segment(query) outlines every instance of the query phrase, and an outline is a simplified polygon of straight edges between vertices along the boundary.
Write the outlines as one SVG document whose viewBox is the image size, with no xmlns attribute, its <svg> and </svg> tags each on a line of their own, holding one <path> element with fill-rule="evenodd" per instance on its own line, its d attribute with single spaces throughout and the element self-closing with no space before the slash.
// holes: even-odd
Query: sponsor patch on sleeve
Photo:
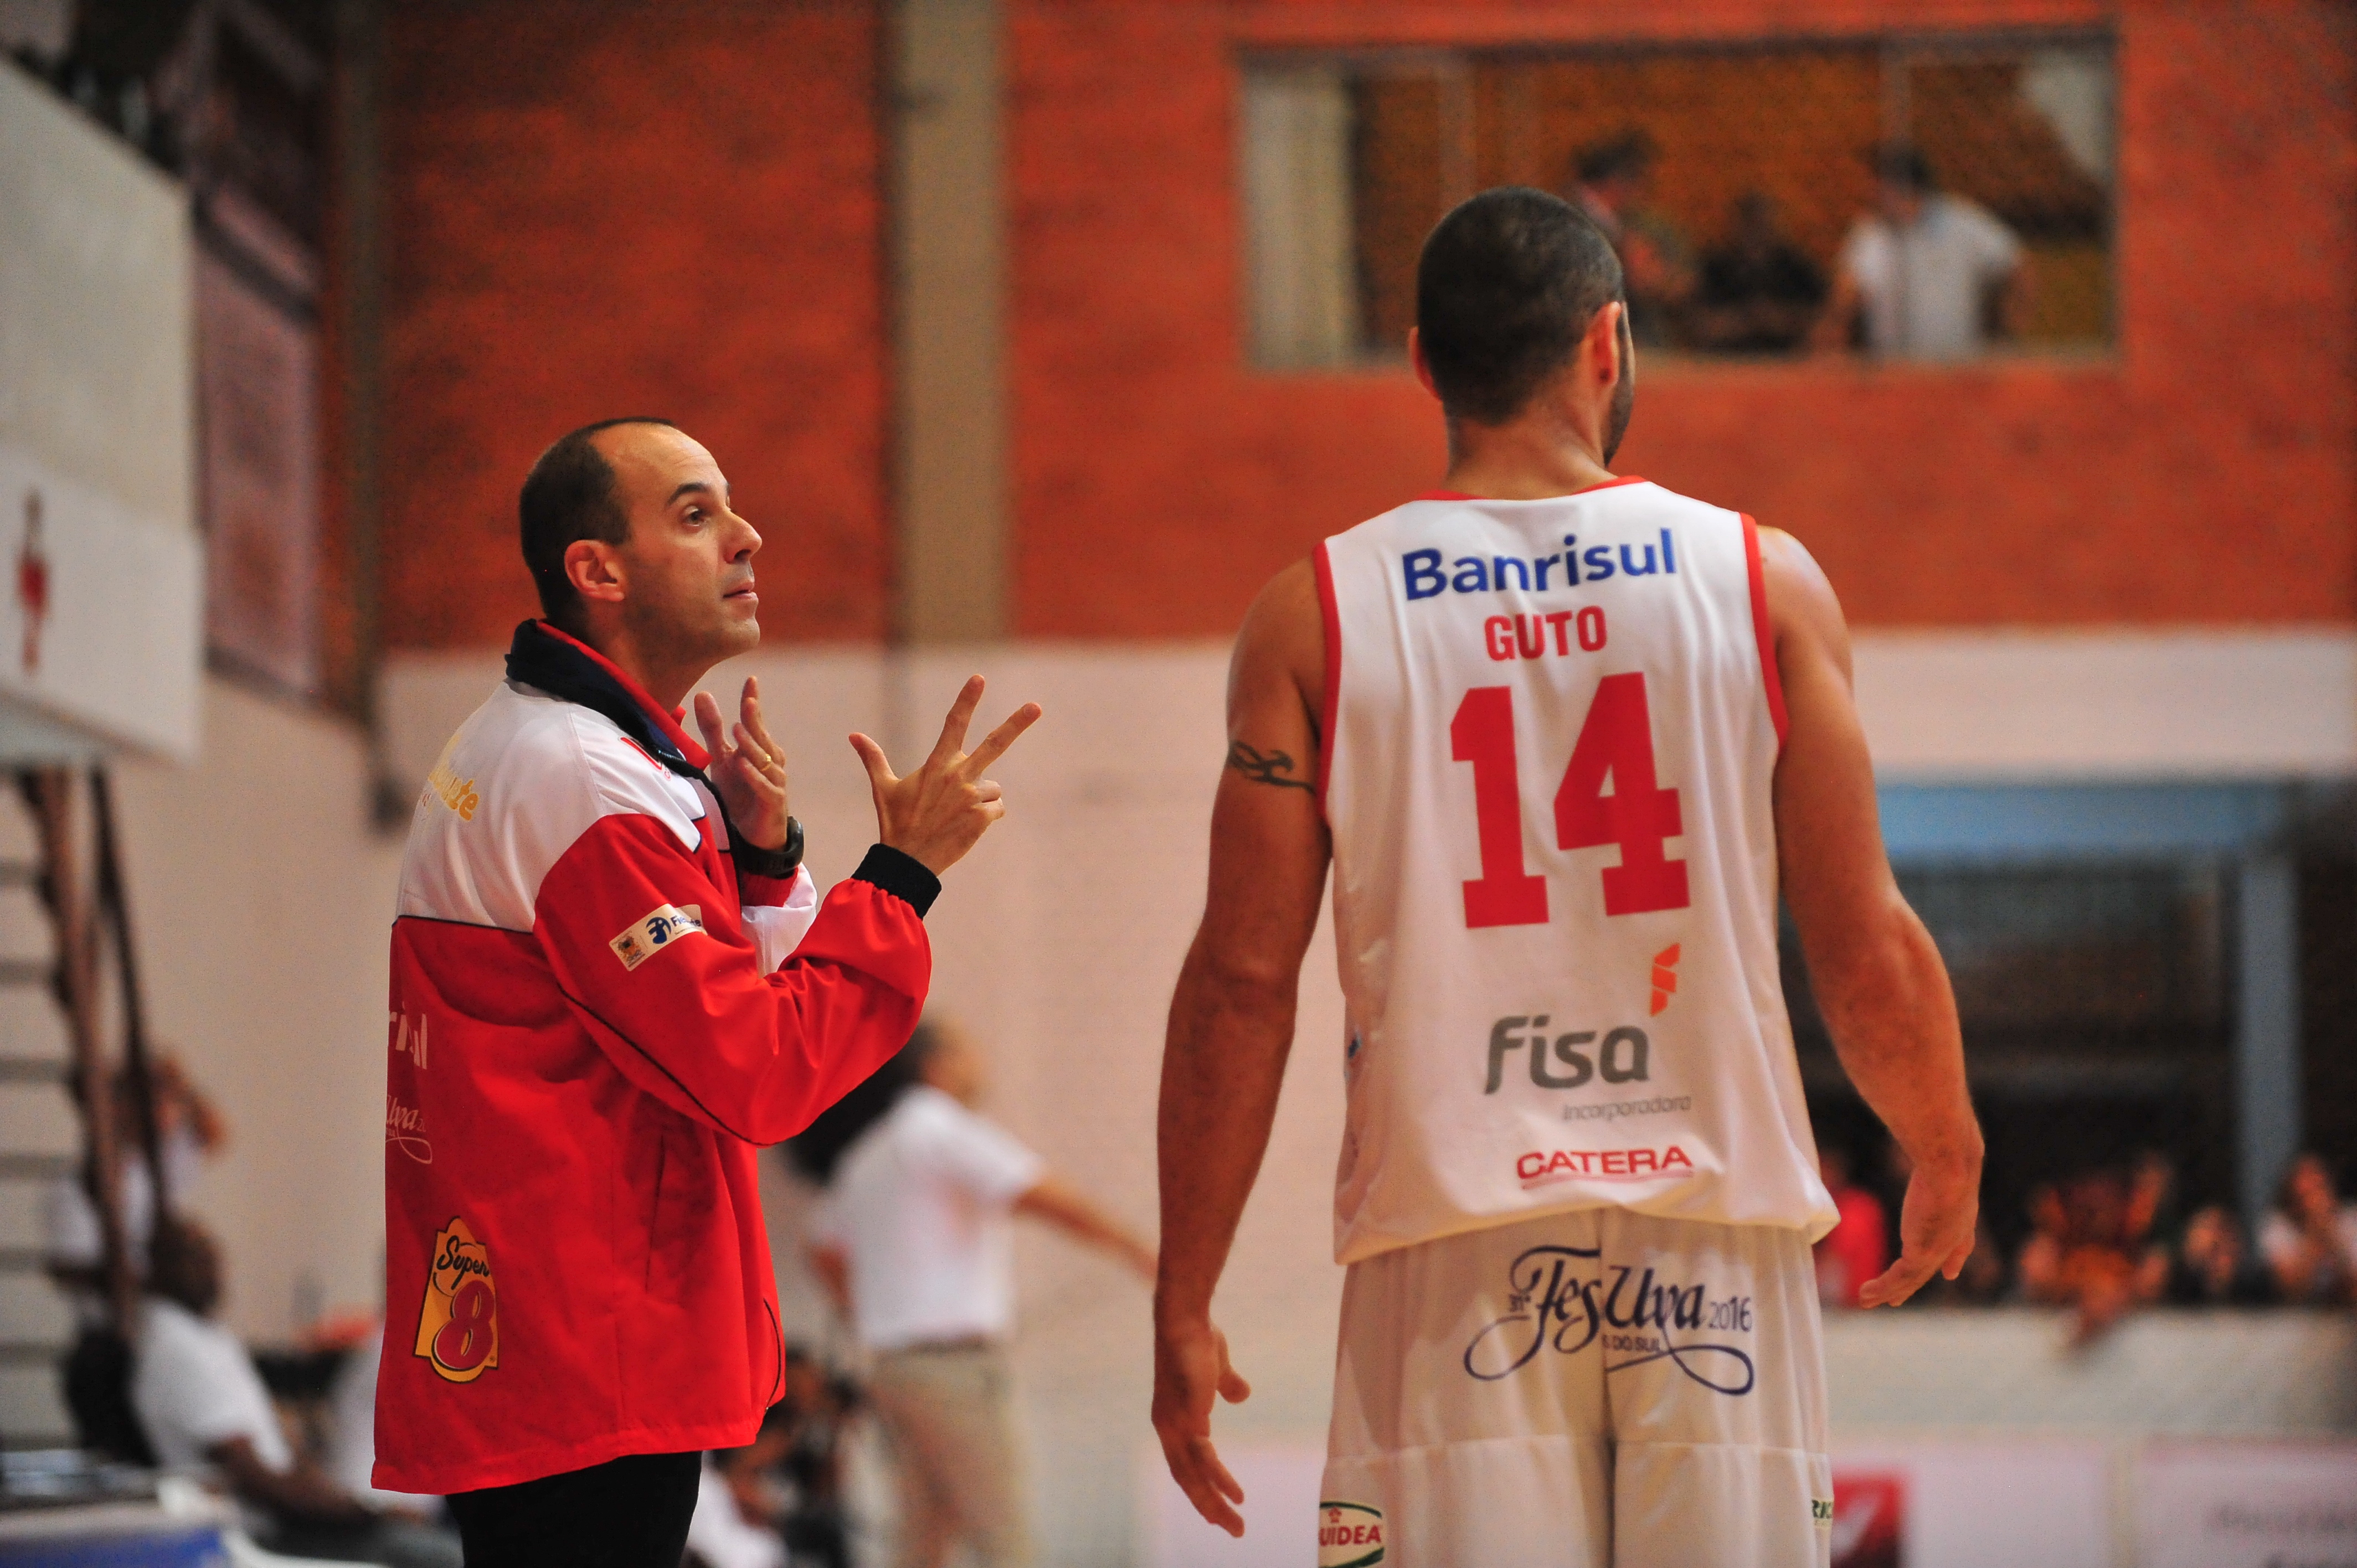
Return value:
<svg viewBox="0 0 2357 1568">
<path fill-rule="evenodd" d="M 686 934 L 704 932 L 698 907 L 691 906 L 684 908 L 666 903 L 650 912 L 610 940 L 609 945 L 626 971 L 633 971 L 654 954 Z"/>
<path fill-rule="evenodd" d="M 1361 1503 L 1325 1499 L 1318 1504 L 1318 1568 L 1371 1568 L 1386 1561 L 1384 1516 L 1380 1509 Z"/>
</svg>

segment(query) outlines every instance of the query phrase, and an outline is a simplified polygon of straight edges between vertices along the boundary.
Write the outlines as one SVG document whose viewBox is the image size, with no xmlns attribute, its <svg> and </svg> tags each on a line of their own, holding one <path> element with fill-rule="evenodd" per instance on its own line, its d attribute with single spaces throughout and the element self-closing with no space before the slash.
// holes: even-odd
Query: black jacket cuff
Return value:
<svg viewBox="0 0 2357 1568">
<path fill-rule="evenodd" d="M 942 886 L 937 875 L 907 854 L 878 843 L 873 845 L 853 875 L 854 879 L 866 881 L 909 902 L 921 919 L 938 897 Z"/>
</svg>

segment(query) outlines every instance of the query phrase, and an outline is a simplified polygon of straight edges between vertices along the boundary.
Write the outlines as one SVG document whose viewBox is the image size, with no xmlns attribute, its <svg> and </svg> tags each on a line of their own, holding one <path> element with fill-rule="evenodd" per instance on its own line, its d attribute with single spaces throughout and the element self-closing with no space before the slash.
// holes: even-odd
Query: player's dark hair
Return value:
<svg viewBox="0 0 2357 1568">
<path fill-rule="evenodd" d="M 519 497 L 521 547 L 547 620 L 568 630 L 579 630 L 580 600 L 565 570 L 565 554 L 570 544 L 585 538 L 616 545 L 628 540 L 629 528 L 614 470 L 593 440 L 599 432 L 624 424 L 649 424 L 677 428 L 668 419 L 641 415 L 602 420 L 568 432 L 542 453 L 527 476 Z"/>
<path fill-rule="evenodd" d="M 1936 175 L 1927 156 L 1918 145 L 1905 142 L 1878 144 L 1869 156 L 1879 179 L 1921 193 L 1932 192 L 1938 188 Z"/>
<path fill-rule="evenodd" d="M 812 1122 L 805 1131 L 786 1142 L 788 1159 L 808 1178 L 823 1186 L 830 1182 L 845 1154 L 858 1137 L 887 1114 L 908 1090 L 919 1082 L 923 1063 L 939 1047 L 938 1027 L 920 1021 L 900 1051 Z"/>
<path fill-rule="evenodd" d="M 1567 363 L 1598 308 L 1623 297 L 1622 268 L 1609 241 L 1594 223 L 1566 201 L 1533 188 L 1501 187 L 1472 196 L 1447 215 L 1426 240 L 1417 270 L 1417 323 L 1423 352 L 1448 416 L 1489 424 L 1504 424 L 1519 413 L 1540 385 Z"/>
</svg>

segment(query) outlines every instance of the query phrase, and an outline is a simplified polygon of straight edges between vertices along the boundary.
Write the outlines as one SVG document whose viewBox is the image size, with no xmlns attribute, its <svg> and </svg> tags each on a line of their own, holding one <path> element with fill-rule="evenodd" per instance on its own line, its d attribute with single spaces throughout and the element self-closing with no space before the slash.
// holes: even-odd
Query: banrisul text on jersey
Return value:
<svg viewBox="0 0 2357 1568">
<path fill-rule="evenodd" d="M 1408 504 L 1325 542 L 1316 558 L 1329 649 L 1321 793 L 1333 836 L 1339 961 L 1347 1003 L 1349 1109 L 1336 1199 L 1336 1253 L 1345 1262 L 1433 1238 L 1553 1211 L 1613 1205 L 1666 1217 L 1823 1231 L 1835 1214 L 1817 1174 L 1777 970 L 1776 859 L 1770 788 L 1784 725 L 1752 521 L 1638 479 L 1524 502 L 1437 496 Z"/>
</svg>

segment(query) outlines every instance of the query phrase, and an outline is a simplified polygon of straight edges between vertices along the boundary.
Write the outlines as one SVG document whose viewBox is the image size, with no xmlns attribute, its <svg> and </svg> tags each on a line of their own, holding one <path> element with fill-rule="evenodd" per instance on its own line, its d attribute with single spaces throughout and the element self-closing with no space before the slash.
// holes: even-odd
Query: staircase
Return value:
<svg viewBox="0 0 2357 1568">
<path fill-rule="evenodd" d="M 153 1148 L 153 1125 L 133 1131 L 113 1126 L 113 1097 L 105 1090 L 117 1059 L 105 1042 L 114 1035 L 136 1085 L 145 1088 L 146 1053 L 107 781 L 102 771 L 51 767 L 14 770 L 0 791 L 0 1447 L 19 1448 L 70 1444 L 73 1429 L 59 1394 L 59 1367 L 76 1330 L 70 1309 L 45 1272 L 43 1200 L 55 1183 L 97 1173 L 110 1303 L 118 1321 L 127 1319 L 137 1292 L 124 1245 L 113 1151 L 126 1133 Z"/>
</svg>

